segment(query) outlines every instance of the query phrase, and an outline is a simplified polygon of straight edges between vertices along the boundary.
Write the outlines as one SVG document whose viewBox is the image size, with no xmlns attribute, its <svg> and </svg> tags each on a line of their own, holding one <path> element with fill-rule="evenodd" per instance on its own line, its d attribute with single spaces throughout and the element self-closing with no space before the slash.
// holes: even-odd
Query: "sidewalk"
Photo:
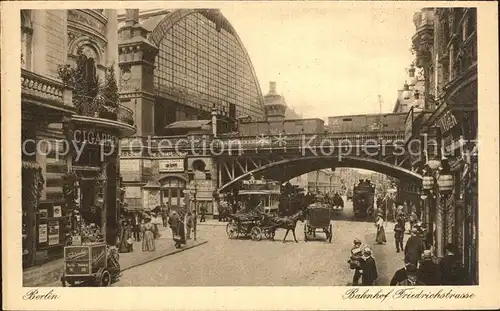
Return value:
<svg viewBox="0 0 500 311">
<path fill-rule="evenodd" d="M 133 247 L 134 251 L 130 253 L 120 253 L 120 261 L 121 271 L 123 271 L 148 263 L 155 260 L 187 250 L 207 243 L 208 241 L 198 238 L 197 241 L 188 240 L 186 245 L 180 249 L 176 249 L 173 242 L 170 230 L 166 230 L 160 228 L 161 237 L 155 241 L 156 250 L 152 252 L 142 252 L 142 242 L 135 242 Z M 27 269 L 23 273 L 23 287 L 32 287 L 41 286 L 59 281 L 64 271 L 64 263 L 63 259 L 58 259 L 45 264 Z"/>
</svg>

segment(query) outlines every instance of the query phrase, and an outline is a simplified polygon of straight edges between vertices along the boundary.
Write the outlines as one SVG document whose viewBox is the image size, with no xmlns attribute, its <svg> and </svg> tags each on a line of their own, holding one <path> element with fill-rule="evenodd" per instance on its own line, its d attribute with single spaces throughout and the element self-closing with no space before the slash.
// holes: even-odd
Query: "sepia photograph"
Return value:
<svg viewBox="0 0 500 311">
<path fill-rule="evenodd" d="M 341 287 L 339 299 L 417 299 L 466 300 L 475 286 L 485 285 L 478 246 L 487 244 L 479 218 L 479 134 L 478 81 L 478 36 L 478 9 L 473 5 L 421 3 L 417 5 L 345 5 L 249 6 L 236 2 L 230 5 L 189 6 L 133 3 L 106 9 L 51 7 L 18 9 L 20 26 L 20 120 L 5 116 L 20 124 L 19 206 L 21 233 L 20 247 L 11 253 L 22 252 L 22 300 L 57 300 L 70 287 L 76 295 L 81 288 L 112 287 L 148 288 Z M 498 223 L 498 198 L 482 198 L 481 210 L 492 209 Z"/>
</svg>

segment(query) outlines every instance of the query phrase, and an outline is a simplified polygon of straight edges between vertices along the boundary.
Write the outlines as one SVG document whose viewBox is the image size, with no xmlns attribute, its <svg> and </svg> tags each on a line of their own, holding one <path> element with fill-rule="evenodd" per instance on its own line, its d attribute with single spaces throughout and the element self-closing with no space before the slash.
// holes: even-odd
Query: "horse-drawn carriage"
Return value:
<svg viewBox="0 0 500 311">
<path fill-rule="evenodd" d="M 317 203 L 312 204 L 308 207 L 307 214 L 306 222 L 304 226 L 304 241 L 309 241 L 310 237 L 315 238 L 317 230 L 321 230 L 325 233 L 327 241 L 331 243 L 333 234 L 333 227 L 330 220 L 330 209 L 317 202 Z"/>
</svg>

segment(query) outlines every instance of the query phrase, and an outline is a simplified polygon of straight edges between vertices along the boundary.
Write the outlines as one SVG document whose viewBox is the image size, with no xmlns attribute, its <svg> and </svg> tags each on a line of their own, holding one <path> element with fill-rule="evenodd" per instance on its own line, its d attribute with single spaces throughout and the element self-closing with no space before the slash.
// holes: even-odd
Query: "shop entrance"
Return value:
<svg viewBox="0 0 500 311">
<path fill-rule="evenodd" d="M 167 177 L 160 181 L 161 187 L 161 204 L 168 204 L 171 208 L 176 209 L 181 208 L 185 206 L 184 194 L 184 190 L 186 186 L 186 182 L 180 178 L 176 177 Z"/>
</svg>

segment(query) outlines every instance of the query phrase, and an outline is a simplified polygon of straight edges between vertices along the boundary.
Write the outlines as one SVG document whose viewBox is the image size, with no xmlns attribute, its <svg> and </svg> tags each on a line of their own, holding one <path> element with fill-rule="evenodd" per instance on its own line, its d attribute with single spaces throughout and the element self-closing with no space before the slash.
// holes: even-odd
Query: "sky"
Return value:
<svg viewBox="0 0 500 311">
<path fill-rule="evenodd" d="M 407 76 L 406 70 L 413 59 L 410 49 L 412 36 L 415 31 L 412 19 L 415 8 L 373 7 L 369 4 L 354 9 L 336 5 L 315 9 L 304 6 L 288 8 L 284 6 L 251 11 L 237 6 L 220 10 L 237 31 L 250 56 L 264 95 L 269 91 L 269 81 L 276 81 L 278 92 L 284 96 L 288 104 L 305 117 L 316 117 L 324 119 L 330 116 L 371 113 L 378 113 L 380 109 L 378 95 L 382 96 L 382 112 L 392 112 L 397 96 L 397 90 L 402 88 Z"/>
<path fill-rule="evenodd" d="M 326 121 L 329 116 L 386 112 L 392 112 L 397 96 L 397 90 L 402 88 L 407 76 L 407 69 L 414 58 L 410 51 L 411 38 L 415 31 L 413 23 L 413 15 L 419 8 L 405 4 L 403 8 L 396 2 L 362 2 L 355 5 L 351 2 L 288 2 L 276 1 L 272 2 L 247 3 L 237 2 L 226 3 L 220 8 L 222 13 L 234 27 L 248 52 L 264 95 L 269 91 L 269 81 L 277 81 L 277 90 L 284 96 L 288 106 L 292 107 L 306 118 L 320 118 Z M 379 104 L 378 94 L 382 99 L 382 108 Z"/>
</svg>

